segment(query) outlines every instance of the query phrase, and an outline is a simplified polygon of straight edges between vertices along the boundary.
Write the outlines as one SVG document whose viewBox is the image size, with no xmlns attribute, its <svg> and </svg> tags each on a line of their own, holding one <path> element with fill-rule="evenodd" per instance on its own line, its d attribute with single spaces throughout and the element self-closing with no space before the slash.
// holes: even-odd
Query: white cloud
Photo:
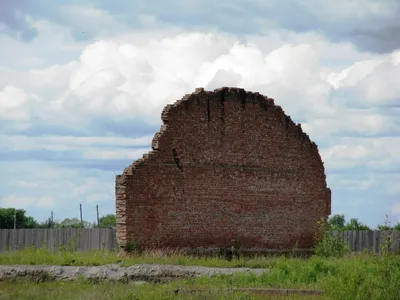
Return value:
<svg viewBox="0 0 400 300">
<path fill-rule="evenodd" d="M 376 179 L 372 176 L 370 175 L 366 178 L 350 178 L 353 176 L 346 176 L 344 179 L 343 176 L 337 176 L 333 175 L 329 177 L 329 185 L 334 187 L 337 188 L 353 190 L 367 190 L 371 188 L 376 183 Z"/>
<path fill-rule="evenodd" d="M 327 160 L 328 159 L 334 156 L 338 158 L 351 159 L 355 160 L 358 159 L 364 159 L 369 156 L 372 152 L 371 150 L 364 146 L 358 145 L 351 146 L 347 145 L 338 145 L 328 149 L 324 156 Z"/>
<path fill-rule="evenodd" d="M 0 198 L 1 207 L 9 208 L 11 207 L 19 209 L 23 209 L 30 206 L 34 203 L 34 200 L 31 198 L 23 196 L 24 197 L 18 197 L 14 195 L 8 195 L 8 196 Z"/>
<path fill-rule="evenodd" d="M 310 117 L 302 126 L 306 132 L 315 139 L 320 140 L 328 140 L 327 137 L 332 136 L 349 136 L 355 135 L 362 136 L 391 135 L 394 133 L 400 132 L 400 125 L 396 118 L 392 115 L 387 115 L 370 110 L 358 110 L 340 107 L 336 110 L 333 116 L 329 116 L 329 118 L 322 118 L 318 116 Z"/>
<path fill-rule="evenodd" d="M 100 9 L 92 6 L 90 7 L 86 7 L 71 5 L 63 5 L 59 7 L 59 10 L 62 15 L 68 22 L 72 26 L 78 28 L 82 35 L 89 34 L 101 35 L 108 34 L 114 34 L 119 32 L 128 30 L 129 27 L 123 23 L 118 21 L 118 16 L 112 14 L 105 10 Z"/>
<path fill-rule="evenodd" d="M 0 22 L 0 32 L 5 31 L 9 29 L 9 26 L 6 24 L 2 22 Z"/>
<path fill-rule="evenodd" d="M 89 203 L 94 203 L 96 204 L 101 203 L 106 201 L 110 201 L 110 199 L 112 199 L 114 195 L 107 195 L 103 193 L 99 194 L 92 194 L 86 197 L 86 201 Z"/>
<path fill-rule="evenodd" d="M 293 119 L 301 122 L 305 131 L 319 144 L 327 172 L 348 170 L 347 176 L 327 178 L 334 187 L 368 193 L 384 182 L 377 174 L 400 164 L 400 123 L 389 109 L 378 109 L 376 106 L 397 104 L 400 93 L 398 79 L 400 74 L 399 53 L 380 55 L 359 51 L 350 43 L 334 43 L 316 32 L 298 33 L 280 29 L 246 37 L 212 31 L 207 32 L 191 31 L 169 25 L 160 28 L 160 19 L 155 15 L 139 15 L 139 22 L 150 25 L 152 29 L 127 31 L 122 21 L 103 10 L 91 7 L 80 10 L 76 7 L 67 7 L 64 16 L 77 27 L 83 27 L 89 22 L 86 30 L 104 38 L 96 41 L 76 42 L 72 29 L 48 21 L 25 16 L 26 23 L 39 34 L 28 44 L 0 33 L 0 44 L 8 46 L 0 48 L 0 151 L 11 153 L 47 150 L 56 156 L 65 150 L 78 153 L 69 161 L 63 156 L 63 168 L 51 163 L 23 162 L 0 162 L 5 174 L 2 183 L 3 203 L 30 207 L 55 208 L 67 213 L 69 208 L 75 212 L 81 202 L 87 204 L 102 200 L 105 206 L 114 207 L 113 196 L 114 173 L 92 169 L 74 169 L 70 162 L 77 158 L 85 162 L 97 160 L 104 162 L 125 159 L 128 163 L 145 153 L 153 137 L 147 130 L 140 138 L 132 131 L 159 125 L 162 107 L 201 86 L 212 89 L 222 86 L 237 86 L 272 97 Z M 349 172 L 355 168 L 365 168 L 370 171 L 363 177 L 354 176 Z M 371 6 L 362 8 L 359 18 L 372 13 L 380 7 Z M 389 187 L 396 180 L 387 176 L 388 184 L 383 187 L 394 196 L 398 190 Z M 72 129 L 88 137 L 77 137 L 70 133 L 56 133 L 61 129 Z M 350 11 L 346 8 L 335 13 L 347 18 Z M 34 137 L 22 132 L 36 127 Z M 42 130 L 53 130 L 50 135 L 40 136 Z M 19 195 L 12 192 L 15 187 L 21 188 Z M 13 57 L 28 57 L 18 62 Z M 98 26 L 107 28 L 97 31 Z"/>
<path fill-rule="evenodd" d="M 84 208 L 84 219 L 95 220 L 95 204 L 99 204 L 102 211 L 115 211 L 113 198 L 114 194 L 114 181 L 115 175 L 104 171 L 85 169 L 76 169 L 71 166 L 61 167 L 54 165 L 50 162 L 34 162 L 30 161 L 9 163 L 0 161 L 2 188 L 0 194 L 0 207 L 16 207 L 26 209 L 29 215 L 33 215 L 41 221 L 49 217 L 51 209 L 59 219 L 61 219 L 73 216 L 79 216 L 79 204 L 82 204 Z"/>
<path fill-rule="evenodd" d="M 33 150 L 39 150 L 62 151 L 78 149 L 85 149 L 117 147 L 119 148 L 123 147 L 126 149 L 133 147 L 148 147 L 151 143 L 153 136 L 144 136 L 137 138 L 105 136 L 78 137 L 74 136 L 36 136 L 32 137 L 19 135 L 14 135 L 10 136 L 6 135 L 0 135 L 1 149 L 13 151 L 19 151 L 24 150 L 28 151 Z"/>
<path fill-rule="evenodd" d="M 351 104 L 374 105 L 397 104 L 400 93 L 400 88 L 396 80 L 400 75 L 400 66 L 397 60 L 398 53 L 393 53 L 377 59 L 369 60 L 358 62 L 346 69 L 337 73 L 330 74 L 328 80 L 335 88 L 348 88 L 352 93 L 353 99 L 345 99 L 344 101 Z"/>
<path fill-rule="evenodd" d="M 400 163 L 400 137 L 363 138 L 336 138 L 334 143 L 320 150 L 322 156 L 325 163 L 326 168 L 331 170 L 348 169 L 358 166 L 368 167 L 375 171 L 382 171 L 394 168 Z"/>
<path fill-rule="evenodd" d="M 400 222 L 400 203 L 396 203 L 392 208 L 392 214 L 397 216 L 399 219 Z"/>
<path fill-rule="evenodd" d="M 142 157 L 142 155 L 149 151 L 150 147 L 145 148 L 132 150 L 128 149 L 112 150 L 101 150 L 98 148 L 85 149 L 82 153 L 82 158 L 85 159 L 100 159 L 105 160 L 120 159 L 131 159 L 132 161 L 138 158 Z"/>
<path fill-rule="evenodd" d="M 312 31 L 301 33 L 296 32 L 279 28 L 272 30 L 267 27 L 267 29 L 263 35 L 249 35 L 247 38 L 249 42 L 254 43 L 264 52 L 270 52 L 276 49 L 283 44 L 290 44 L 297 45 L 301 44 L 306 45 L 312 45 L 313 48 L 318 59 L 326 64 L 327 70 L 331 72 L 334 70 L 339 72 L 353 64 L 362 61 L 375 60 L 380 59 L 382 55 L 373 54 L 368 52 L 362 52 L 353 44 L 349 42 L 332 43 L 322 35 L 316 31 Z"/>
<path fill-rule="evenodd" d="M 85 181 L 82 183 L 80 183 L 75 186 L 71 191 L 71 197 L 75 197 L 84 195 L 92 190 L 96 190 L 102 183 L 97 179 L 93 177 L 90 177 L 85 179 L 81 178 Z M 112 185 L 112 183 L 108 184 L 111 185 Z"/>
<path fill-rule="evenodd" d="M 17 69 L 26 71 L 27 68 L 43 68 L 53 64 L 62 64 L 67 62 L 72 56 L 76 56 L 83 48 L 84 43 L 76 41 L 73 36 L 72 29 L 43 19 L 34 18 L 28 15 L 21 16 L 28 27 L 38 33 L 30 43 L 26 44 L 21 38 L 17 39 L 9 36 L 4 33 L 0 32 L 0 44 L 5 46 L 0 47 L 0 65 L 5 66 L 9 66 Z"/>
<path fill-rule="evenodd" d="M 7 86 L 2 90 L 0 90 L 0 119 L 4 120 L 25 122 L 29 121 L 31 116 L 29 109 L 32 104 L 28 102 L 35 99 L 36 97 L 27 93 L 23 90 L 19 88 L 12 86 Z"/>
<path fill-rule="evenodd" d="M 347 19 L 354 19 L 358 20 L 362 19 L 369 18 L 374 15 L 385 16 L 389 16 L 392 12 L 391 7 L 385 3 L 367 0 L 345 1 L 346 0 L 338 1 L 327 1 L 323 3 L 318 1 L 312 1 L 305 2 L 301 2 L 301 5 L 306 6 L 308 11 L 320 17 L 328 20 L 337 22 L 339 17 L 343 21 Z"/>
<path fill-rule="evenodd" d="M 328 77 L 328 81 L 336 88 L 342 87 L 353 86 L 363 79 L 368 75 L 372 73 L 376 67 L 384 61 L 381 59 L 373 59 L 367 60 L 357 62 L 349 67 L 341 71 L 337 74 L 332 72 Z"/>
<path fill-rule="evenodd" d="M 164 105 L 181 98 L 183 94 L 193 91 L 195 87 L 233 84 L 274 96 L 290 113 L 300 115 L 330 115 L 334 112 L 328 102 L 330 86 L 321 76 L 322 68 L 311 45 L 284 45 L 270 52 L 262 52 L 255 44 L 240 44 L 232 37 L 226 38 L 222 35 L 213 34 L 189 33 L 152 42 L 144 46 L 137 46 L 133 43 L 118 44 L 112 41 L 97 42 L 88 46 L 81 55 L 79 63 L 71 63 L 66 67 L 62 66 L 34 72 L 43 76 L 46 71 L 48 79 L 54 77 L 54 71 L 61 78 L 66 78 L 59 73 L 65 70 L 70 76 L 69 85 L 60 90 L 58 97 L 46 100 L 52 105 L 46 107 L 46 120 L 75 122 L 79 126 L 83 126 L 82 120 L 91 116 L 102 115 L 109 118 L 140 119 L 155 123 L 160 121 L 158 115 Z M 221 72 L 232 72 L 232 80 L 221 78 Z M 47 98 L 43 93 L 42 98 Z"/>
<path fill-rule="evenodd" d="M 33 207 L 43 208 L 47 208 L 47 209 L 53 206 L 56 202 L 54 198 L 50 196 L 36 197 L 22 196 L 12 195 L 11 195 L 1 198 L 0 199 L 1 207 L 10 208 L 25 209 L 30 209 Z"/>
<path fill-rule="evenodd" d="M 317 118 L 331 116 L 342 112 L 336 107 L 339 103 L 332 103 L 332 87 L 329 80 L 325 80 L 323 74 L 327 70 L 320 63 L 312 45 L 284 45 L 270 52 L 262 52 L 256 45 L 236 43 L 234 39 L 225 40 L 220 35 L 181 34 L 172 39 L 168 38 L 142 47 L 129 43 L 120 45 L 112 41 L 99 42 L 86 48 L 81 57 L 80 65 L 72 75 L 70 82 L 70 96 L 63 99 L 64 107 L 81 111 L 85 117 L 89 114 L 105 114 L 112 118 L 140 118 L 155 122 L 159 120 L 157 116 L 164 105 L 180 98 L 183 94 L 193 91 L 195 87 L 202 86 L 210 88 L 223 85 L 236 85 L 272 96 L 291 114 L 299 118 L 310 117 Z M 367 127 L 354 127 L 360 131 L 378 132 L 393 129 L 393 120 L 383 120 L 384 116 L 377 115 L 361 116 L 361 112 L 346 112 L 349 120 L 354 120 L 354 114 L 358 114 L 358 121 Z M 349 72 L 343 79 L 355 82 L 363 76 L 367 78 L 373 71 L 369 68 L 354 73 Z M 204 42 L 213 44 L 217 50 L 215 54 L 203 50 Z M 395 88 L 394 80 L 385 81 L 385 89 L 390 89 L 389 84 Z M 364 88 L 365 93 L 379 93 Z M 330 126 L 343 127 L 344 122 Z M 391 94 L 386 93 L 386 98 L 392 101 Z M 362 99 L 351 99 L 355 104 Z M 333 122 L 326 118 L 325 122 Z"/>
<path fill-rule="evenodd" d="M 398 67 L 392 63 L 394 55 L 359 61 L 343 70 L 337 70 L 324 65 L 322 60 L 331 47 L 333 52 L 327 57 L 334 58 L 333 50 L 340 59 L 348 52 L 356 59 L 356 51 L 345 44 L 331 44 L 320 36 L 305 34 L 307 43 L 299 43 L 301 35 L 292 33 L 285 37 L 274 37 L 275 49 L 266 49 L 260 38 L 250 37 L 253 43 L 239 43 L 236 36 L 212 33 L 191 32 L 168 36 L 160 39 L 141 39 L 141 32 L 121 42 L 115 37 L 89 44 L 83 51 L 79 59 L 42 69 L 37 68 L 24 74 L 25 79 L 19 88 L 27 93 L 33 91 L 44 102 L 38 111 L 45 124 L 68 122 L 77 128 L 88 127 L 88 121 L 94 117 L 128 122 L 134 120 L 155 124 L 159 123 L 159 114 L 165 104 L 175 101 L 198 86 L 213 88 L 223 85 L 236 85 L 271 96 L 291 115 L 305 121 L 309 131 L 325 129 L 332 133 L 352 128 L 358 133 L 363 132 L 376 133 L 397 129 L 397 125 L 388 117 L 371 112 L 367 115 L 360 111 L 347 111 L 346 103 L 360 103 L 365 99 L 374 102 L 377 95 L 383 95 L 387 104 L 393 102 L 398 86 L 396 82 Z M 384 68 L 392 70 L 383 81 L 379 79 Z M 345 90 L 338 96 L 332 92 L 353 86 L 350 94 Z M 41 31 L 43 21 L 31 21 Z M 56 29 L 45 31 L 50 36 Z M 363 126 L 351 126 L 357 121 Z M 14 81 L 18 81 L 18 75 L 13 75 Z M 365 58 L 365 54 L 359 54 L 360 59 Z M 342 115 L 341 119 L 337 118 L 338 113 Z M 56 25 L 45 23 L 51 27 Z"/>
<path fill-rule="evenodd" d="M 398 51 L 394 51 L 392 54 L 392 61 L 390 61 L 394 64 L 392 65 L 396 65 L 396 66 L 400 64 L 400 50 L 396 50 Z"/>
<path fill-rule="evenodd" d="M 48 196 L 44 196 L 46 197 L 42 197 L 38 199 L 37 198 L 35 205 L 39 208 L 46 209 L 53 207 L 54 207 L 55 203 L 56 203 L 56 199 L 54 197 Z"/>
<path fill-rule="evenodd" d="M 39 183 L 40 182 L 36 182 L 21 180 L 16 183 L 17 186 L 24 188 L 34 188 L 38 187 Z"/>
<path fill-rule="evenodd" d="M 155 27 L 153 26 L 157 25 L 158 21 L 156 16 L 151 14 L 139 14 L 138 19 L 140 23 L 148 28 L 151 27 Z"/>
</svg>

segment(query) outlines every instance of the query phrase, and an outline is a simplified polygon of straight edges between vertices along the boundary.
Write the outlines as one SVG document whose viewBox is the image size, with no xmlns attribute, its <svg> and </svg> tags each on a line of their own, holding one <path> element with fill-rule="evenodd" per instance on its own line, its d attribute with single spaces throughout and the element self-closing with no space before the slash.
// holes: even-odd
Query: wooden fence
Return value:
<svg viewBox="0 0 400 300">
<path fill-rule="evenodd" d="M 10 250 L 20 250 L 29 247 L 34 247 L 38 248 L 45 247 L 50 250 L 57 251 L 63 248 L 66 249 L 81 251 L 98 250 L 104 249 L 114 251 L 118 248 L 116 240 L 116 230 L 111 228 L 92 228 L 88 229 L 74 228 L 61 228 L 57 229 L 0 229 L 0 252 Z"/>
<path fill-rule="evenodd" d="M 334 231 L 333 234 L 336 238 L 340 239 L 345 242 L 348 246 L 349 250 L 353 252 L 365 251 L 367 250 L 371 252 L 377 253 L 381 253 L 383 249 L 387 249 L 388 251 L 393 252 L 400 253 L 400 231 L 398 230 L 381 231 L 377 230 L 372 231 Z"/>
<path fill-rule="evenodd" d="M 103 249 L 113 251 L 117 251 L 118 247 L 116 239 L 116 230 L 111 228 L 101 228 L 81 229 L 63 228 L 61 229 L 0 229 L 0 252 L 10 250 L 20 250 L 29 247 L 46 247 L 50 250 L 56 251 L 63 248 L 80 251 L 98 250 Z M 334 231 L 333 233 L 338 239 L 342 239 L 348 246 L 351 251 L 355 252 L 368 250 L 379 254 L 387 245 L 392 252 L 400 252 L 400 231 L 394 231 Z"/>
</svg>

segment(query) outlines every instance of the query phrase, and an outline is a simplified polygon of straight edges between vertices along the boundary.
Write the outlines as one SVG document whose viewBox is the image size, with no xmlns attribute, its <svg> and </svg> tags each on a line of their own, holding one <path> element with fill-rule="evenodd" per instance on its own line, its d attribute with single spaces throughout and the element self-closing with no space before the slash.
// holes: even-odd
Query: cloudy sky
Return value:
<svg viewBox="0 0 400 300">
<path fill-rule="evenodd" d="M 114 213 L 114 178 L 128 165 L 150 149 L 151 139 L 160 126 L 160 114 L 163 107 L 200 87 L 212 89 L 222 86 L 237 86 L 272 97 L 296 121 L 302 123 L 302 127 L 319 146 L 325 164 L 328 182 L 333 192 L 332 213 L 344 213 L 348 218 L 354 217 L 371 226 L 383 223 L 386 213 L 393 223 L 400 221 L 400 79 L 400 0 L 306 0 L 229 0 L 113 1 L 59 0 L 0 0 L 0 207 L 25 208 L 29 214 L 41 221 L 48 217 L 53 209 L 56 219 L 79 216 L 79 203 L 83 204 L 84 220 L 95 221 L 95 207 L 99 204 L 100 214 Z"/>
</svg>

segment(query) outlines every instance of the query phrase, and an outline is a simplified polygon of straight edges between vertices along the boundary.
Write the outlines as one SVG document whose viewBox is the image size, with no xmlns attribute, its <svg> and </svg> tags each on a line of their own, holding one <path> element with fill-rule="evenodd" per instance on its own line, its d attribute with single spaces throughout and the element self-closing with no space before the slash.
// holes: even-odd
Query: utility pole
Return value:
<svg viewBox="0 0 400 300">
<path fill-rule="evenodd" d="M 98 205 L 96 205 L 97 220 L 97 227 L 99 228 L 100 227 L 99 220 L 99 212 Z"/>
<path fill-rule="evenodd" d="M 84 227 L 83 224 L 82 209 L 82 204 L 80 204 L 80 215 L 81 227 L 83 228 Z"/>
<path fill-rule="evenodd" d="M 51 213 L 51 228 L 54 228 L 54 215 L 52 210 Z"/>
<path fill-rule="evenodd" d="M 14 228 L 13 232 L 14 236 L 14 250 L 16 250 L 16 226 L 17 222 L 16 221 L 17 216 L 17 212 L 15 209 L 14 214 Z"/>
</svg>

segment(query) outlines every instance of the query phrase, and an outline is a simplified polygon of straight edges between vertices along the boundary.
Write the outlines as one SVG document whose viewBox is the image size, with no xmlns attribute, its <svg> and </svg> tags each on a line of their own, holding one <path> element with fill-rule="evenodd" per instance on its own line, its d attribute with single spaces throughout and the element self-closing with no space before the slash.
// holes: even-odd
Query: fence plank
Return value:
<svg viewBox="0 0 400 300">
<path fill-rule="evenodd" d="M 372 252 L 374 251 L 373 248 L 373 240 L 374 236 L 373 235 L 373 231 L 369 231 L 367 232 L 368 240 L 368 248 L 366 248 L 370 251 L 368 252 Z"/>
<path fill-rule="evenodd" d="M 397 230 L 393 232 L 393 252 L 395 253 L 399 253 L 400 247 L 400 231 L 397 231 Z"/>
</svg>

